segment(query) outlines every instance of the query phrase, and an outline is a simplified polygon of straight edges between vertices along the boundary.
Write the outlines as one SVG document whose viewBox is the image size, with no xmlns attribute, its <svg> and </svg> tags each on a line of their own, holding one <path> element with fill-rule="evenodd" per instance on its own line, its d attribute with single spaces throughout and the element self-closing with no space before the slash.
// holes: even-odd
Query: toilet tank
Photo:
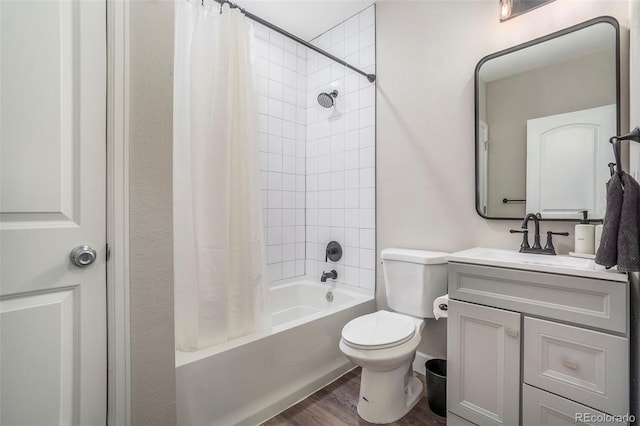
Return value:
<svg viewBox="0 0 640 426">
<path fill-rule="evenodd" d="M 437 297 L 447 293 L 447 262 L 445 258 L 449 253 L 418 250 L 391 248 L 381 250 L 381 258 L 383 265 L 387 303 L 390 308 L 397 312 L 421 318 L 433 318 L 433 302 Z"/>
</svg>

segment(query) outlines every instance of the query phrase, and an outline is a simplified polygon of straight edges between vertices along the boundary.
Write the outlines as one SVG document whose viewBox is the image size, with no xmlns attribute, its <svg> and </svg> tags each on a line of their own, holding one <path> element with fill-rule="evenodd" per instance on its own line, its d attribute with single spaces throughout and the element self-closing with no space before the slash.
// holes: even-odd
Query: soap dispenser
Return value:
<svg viewBox="0 0 640 426">
<path fill-rule="evenodd" d="M 574 251 L 578 254 L 595 254 L 595 226 L 589 223 L 587 216 L 589 211 L 585 210 L 580 213 L 582 213 L 583 217 L 579 224 L 575 226 L 575 244 Z"/>
</svg>

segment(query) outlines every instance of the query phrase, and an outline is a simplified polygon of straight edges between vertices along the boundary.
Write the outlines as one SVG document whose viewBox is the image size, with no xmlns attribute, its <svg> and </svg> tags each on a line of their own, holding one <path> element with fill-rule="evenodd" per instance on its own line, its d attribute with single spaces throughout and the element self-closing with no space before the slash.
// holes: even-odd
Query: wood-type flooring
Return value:
<svg viewBox="0 0 640 426">
<path fill-rule="evenodd" d="M 358 417 L 356 406 L 358 401 L 360 382 L 360 368 L 356 368 L 334 382 L 264 423 L 263 426 L 359 426 L 372 424 Z M 419 402 L 406 416 L 391 424 L 399 426 L 446 426 L 446 418 L 434 414 L 429 408 L 425 395 Z M 417 377 L 424 382 L 424 377 L 418 373 Z"/>
</svg>

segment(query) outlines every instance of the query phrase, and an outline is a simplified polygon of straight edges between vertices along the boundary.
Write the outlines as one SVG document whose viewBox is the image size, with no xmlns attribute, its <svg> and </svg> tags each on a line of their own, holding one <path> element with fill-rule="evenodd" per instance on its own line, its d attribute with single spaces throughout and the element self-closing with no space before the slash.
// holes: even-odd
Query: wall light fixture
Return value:
<svg viewBox="0 0 640 426">
<path fill-rule="evenodd" d="M 556 0 L 499 0 L 499 18 L 501 22 L 512 18 Z"/>
</svg>

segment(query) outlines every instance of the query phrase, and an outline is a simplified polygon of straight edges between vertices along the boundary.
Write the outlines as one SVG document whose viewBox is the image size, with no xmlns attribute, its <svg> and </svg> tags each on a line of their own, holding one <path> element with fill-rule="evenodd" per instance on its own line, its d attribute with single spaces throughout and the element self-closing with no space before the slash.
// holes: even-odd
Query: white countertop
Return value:
<svg viewBox="0 0 640 426">
<path fill-rule="evenodd" d="M 477 247 L 450 254 L 446 257 L 448 261 L 509 268 L 540 272 L 552 273 L 622 282 L 627 282 L 627 273 L 619 272 L 615 267 L 608 270 L 603 266 L 595 264 L 594 260 L 561 255 L 549 255 L 522 253 L 512 250 Z"/>
</svg>

